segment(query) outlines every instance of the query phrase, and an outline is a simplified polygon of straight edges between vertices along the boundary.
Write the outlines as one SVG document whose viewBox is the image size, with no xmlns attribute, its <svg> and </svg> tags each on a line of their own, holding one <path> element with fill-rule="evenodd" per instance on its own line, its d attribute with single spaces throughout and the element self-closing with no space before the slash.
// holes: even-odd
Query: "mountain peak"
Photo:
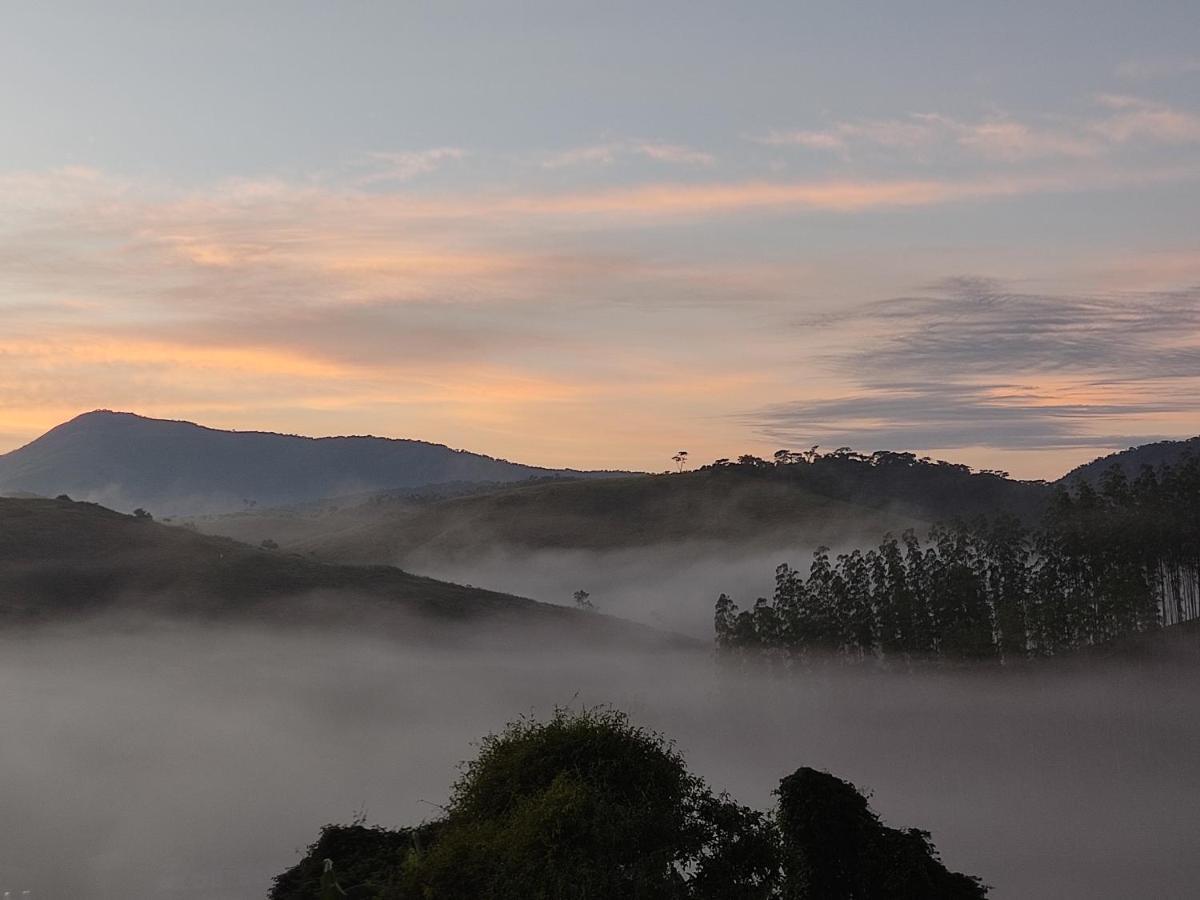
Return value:
<svg viewBox="0 0 1200 900">
<path fill-rule="evenodd" d="M 266 432 L 218 430 L 190 422 L 150 418 L 129 412 L 100 409 L 78 415 L 23 447 L 0 457 L 0 493 L 23 491 L 49 496 L 64 493 L 126 511 L 141 506 L 160 515 L 196 514 L 234 511 L 253 506 L 282 506 L 345 495 L 458 482 L 512 482 L 539 476 L 588 474 L 529 466 L 420 441 L 371 437 L 314 438 Z"/>
</svg>

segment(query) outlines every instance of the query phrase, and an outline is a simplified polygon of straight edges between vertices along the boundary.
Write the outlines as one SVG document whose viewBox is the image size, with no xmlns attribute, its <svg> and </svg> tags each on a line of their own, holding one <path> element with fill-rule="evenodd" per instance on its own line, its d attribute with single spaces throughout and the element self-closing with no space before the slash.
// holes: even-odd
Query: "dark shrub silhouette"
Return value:
<svg viewBox="0 0 1200 900">
<path fill-rule="evenodd" d="M 360 825 L 325 827 L 302 861 L 276 879 L 270 900 L 322 900 L 322 892 L 378 900 L 681 900 L 883 900 L 976 900 L 987 893 L 976 879 L 948 872 L 940 863 L 926 833 L 884 828 L 851 785 L 804 768 L 781 783 L 778 819 L 755 811 L 714 793 L 688 769 L 671 743 L 659 734 L 635 726 L 619 711 L 600 709 L 557 713 L 548 721 L 521 720 L 483 740 L 478 758 L 467 764 L 451 795 L 444 819 L 395 832 Z"/>
<path fill-rule="evenodd" d="M 803 767 L 780 782 L 777 820 L 782 843 L 782 896 L 788 900 L 975 900 L 987 896 L 979 879 L 948 871 L 939 859 L 927 832 L 914 829 L 898 830 L 883 825 L 854 786 L 831 775 Z"/>
</svg>

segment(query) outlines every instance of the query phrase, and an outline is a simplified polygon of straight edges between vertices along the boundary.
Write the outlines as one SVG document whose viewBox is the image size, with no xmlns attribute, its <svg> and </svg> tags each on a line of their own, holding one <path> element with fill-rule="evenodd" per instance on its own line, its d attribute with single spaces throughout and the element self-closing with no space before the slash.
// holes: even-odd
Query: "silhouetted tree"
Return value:
<svg viewBox="0 0 1200 900">
<path fill-rule="evenodd" d="M 928 833 L 914 829 L 898 830 L 883 825 L 854 786 L 831 775 L 805 767 L 783 779 L 777 792 L 779 802 L 777 815 L 782 844 L 782 897 L 788 900 L 981 900 L 988 892 L 979 879 L 948 871 L 939 859 Z"/>
<path fill-rule="evenodd" d="M 903 898 L 941 900 L 975 900 L 986 895 L 978 880 L 946 871 L 924 831 L 896 831 L 881 824 L 852 785 L 806 768 L 780 782 L 778 812 L 766 815 L 714 793 L 692 772 L 666 737 L 635 726 L 620 711 L 600 710 L 558 711 L 546 722 L 523 719 L 482 740 L 478 757 L 466 764 L 440 820 L 393 831 L 361 825 L 326 826 L 301 861 L 275 879 L 270 900 L 316 900 L 330 895 L 390 900 L 639 900 L 821 900 Z"/>
</svg>

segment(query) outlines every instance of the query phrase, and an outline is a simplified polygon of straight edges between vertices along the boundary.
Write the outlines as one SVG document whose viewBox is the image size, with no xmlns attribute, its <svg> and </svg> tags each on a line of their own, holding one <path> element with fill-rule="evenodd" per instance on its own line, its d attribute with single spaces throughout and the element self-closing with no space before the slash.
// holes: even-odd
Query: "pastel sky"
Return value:
<svg viewBox="0 0 1200 900">
<path fill-rule="evenodd" d="M 1200 433 L 1200 3 L 1190 2 L 576 3 L 5 3 L 0 39 L 0 452 L 88 408 L 114 408 L 232 428 L 422 438 L 536 464 L 663 470 L 680 447 L 696 460 L 806 446 L 909 449 L 1028 477 L 1055 477 L 1075 463 L 1139 442 Z"/>
</svg>

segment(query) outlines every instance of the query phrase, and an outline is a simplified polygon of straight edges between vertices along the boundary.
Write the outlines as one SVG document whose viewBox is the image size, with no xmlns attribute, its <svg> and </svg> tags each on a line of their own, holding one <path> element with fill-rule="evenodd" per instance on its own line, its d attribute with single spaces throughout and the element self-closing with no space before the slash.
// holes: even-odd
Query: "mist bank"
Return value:
<svg viewBox="0 0 1200 900">
<path fill-rule="evenodd" d="M 452 645 L 511 633 L 532 635 L 548 628 L 561 639 L 586 644 L 676 641 L 676 637 L 601 615 L 538 602 L 525 598 L 416 576 L 393 567 L 335 565 L 154 522 L 147 516 L 127 516 L 94 504 L 61 499 L 0 499 L 0 626 L 29 627 L 102 616 L 120 616 L 132 620 L 151 615 L 214 622 L 247 622 L 284 628 L 293 626 L 358 627 L 406 638 L 410 633 L 424 639 L 441 629 Z"/>
<path fill-rule="evenodd" d="M 688 542 L 606 551 L 574 549 L 533 551 L 506 549 L 449 557 L 420 553 L 407 556 L 404 565 L 425 576 L 471 585 L 487 585 L 490 589 L 532 598 L 548 604 L 572 605 L 574 592 L 584 589 L 599 612 L 679 633 L 710 643 L 713 636 L 713 605 L 721 592 L 734 592 L 743 597 L 771 596 L 775 569 L 783 560 L 805 565 L 812 552 L 792 545 L 775 547 L 711 542 Z"/>
<path fill-rule="evenodd" d="M 801 764 L 831 771 L 873 792 L 872 804 L 886 820 L 922 823 L 952 867 L 982 875 L 1000 898 L 1072 898 L 1183 897 L 1200 877 L 1200 862 L 1191 851 L 1200 821 L 1200 773 L 1185 760 L 1200 736 L 1200 704 L 1191 688 L 1195 667 L 1148 675 L 1126 668 L 1002 677 L 966 673 L 866 678 L 835 669 L 783 680 L 719 669 L 706 650 L 559 650 L 547 635 L 506 649 L 405 646 L 361 631 L 204 627 L 158 622 L 115 626 L 91 625 L 0 636 L 0 720 L 5 723 L 0 772 L 2 890 L 32 890 L 37 900 L 259 897 L 326 821 L 348 821 L 358 812 L 383 825 L 411 824 L 433 816 L 459 761 L 473 755 L 472 741 L 522 714 L 547 715 L 555 705 L 611 703 L 676 738 L 690 766 L 712 784 L 761 809 L 770 806 L 769 788 Z"/>
</svg>

